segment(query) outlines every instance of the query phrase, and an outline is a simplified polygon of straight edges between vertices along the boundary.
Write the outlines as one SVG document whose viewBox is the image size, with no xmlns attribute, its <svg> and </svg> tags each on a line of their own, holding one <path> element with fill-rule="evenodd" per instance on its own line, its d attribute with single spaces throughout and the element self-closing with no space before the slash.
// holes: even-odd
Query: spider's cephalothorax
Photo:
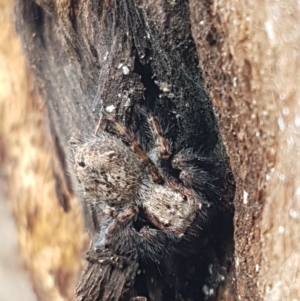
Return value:
<svg viewBox="0 0 300 301">
<path fill-rule="evenodd" d="M 149 126 L 155 139 L 155 146 L 151 153 L 156 152 L 155 157 L 158 161 L 155 165 L 148 155 L 122 125 L 109 118 L 106 118 L 112 122 L 116 133 L 123 141 L 108 133 L 101 131 L 96 135 L 87 137 L 81 140 L 70 139 L 70 145 L 73 154 L 74 170 L 85 199 L 92 202 L 95 208 L 104 214 L 98 246 L 114 248 L 118 253 L 125 254 L 136 251 L 140 256 L 156 260 L 172 250 L 177 249 L 181 242 L 186 240 L 192 235 L 197 234 L 200 211 L 202 203 L 197 194 L 174 178 L 161 171 L 159 161 L 167 161 L 170 156 L 169 145 L 162 135 L 162 131 L 156 118 L 152 116 L 149 120 Z"/>
</svg>

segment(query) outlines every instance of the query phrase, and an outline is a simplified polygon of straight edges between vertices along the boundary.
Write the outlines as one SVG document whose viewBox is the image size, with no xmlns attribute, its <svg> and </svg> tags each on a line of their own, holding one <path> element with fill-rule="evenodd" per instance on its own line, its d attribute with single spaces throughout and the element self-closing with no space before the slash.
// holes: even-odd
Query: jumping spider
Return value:
<svg viewBox="0 0 300 301">
<path fill-rule="evenodd" d="M 202 193 L 196 191 L 199 184 L 199 170 L 190 166 L 189 161 L 202 159 L 197 157 L 189 149 L 172 156 L 168 141 L 163 137 L 163 131 L 156 117 L 152 116 L 148 119 L 148 125 L 153 137 L 153 147 L 147 154 L 140 145 L 124 126 L 114 120 L 112 116 L 104 113 L 104 125 L 98 134 L 86 137 L 80 140 L 71 138 L 69 142 L 73 157 L 74 170 L 81 190 L 86 201 L 92 202 L 94 209 L 102 212 L 101 232 L 96 246 L 104 248 L 108 247 L 113 248 L 117 253 L 129 255 L 136 252 L 140 257 L 156 261 L 160 259 L 168 253 L 179 249 L 182 242 L 187 241 L 194 235 L 198 234 L 201 222 L 204 216 L 202 212 L 203 207 L 206 203 Z M 178 179 L 172 176 L 165 170 L 165 165 L 178 172 Z"/>
</svg>

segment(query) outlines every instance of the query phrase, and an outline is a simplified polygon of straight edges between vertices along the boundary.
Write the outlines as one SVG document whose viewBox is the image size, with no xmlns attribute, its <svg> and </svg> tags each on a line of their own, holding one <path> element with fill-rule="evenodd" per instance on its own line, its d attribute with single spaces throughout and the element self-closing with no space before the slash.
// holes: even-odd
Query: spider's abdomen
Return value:
<svg viewBox="0 0 300 301">
<path fill-rule="evenodd" d="M 109 204 L 114 204 L 121 205 L 122 203 L 129 202 L 136 198 L 138 190 L 143 178 L 143 174 L 140 162 L 138 158 L 123 142 L 108 134 L 101 132 L 96 136 L 90 137 L 81 143 L 76 143 L 72 140 L 70 143 L 72 147 L 74 159 L 76 176 L 86 195 Z"/>
</svg>

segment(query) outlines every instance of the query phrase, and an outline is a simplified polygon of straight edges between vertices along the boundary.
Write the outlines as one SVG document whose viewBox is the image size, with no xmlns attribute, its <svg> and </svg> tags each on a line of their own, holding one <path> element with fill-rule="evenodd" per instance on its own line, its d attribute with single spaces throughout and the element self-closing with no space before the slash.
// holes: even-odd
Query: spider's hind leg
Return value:
<svg viewBox="0 0 300 301">
<path fill-rule="evenodd" d="M 196 153 L 194 153 L 191 149 L 187 149 L 180 152 L 174 156 L 171 163 L 172 167 L 180 171 L 179 178 L 185 186 L 191 188 L 199 193 L 209 201 L 213 199 L 220 199 L 221 197 L 218 188 L 217 190 L 218 177 L 216 173 L 216 169 L 220 167 L 218 162 L 212 158 L 204 156 L 200 156 Z"/>
<path fill-rule="evenodd" d="M 167 140 L 163 135 L 163 130 L 156 116 L 151 116 L 148 120 L 149 126 L 153 136 L 155 143 L 155 149 L 157 153 L 158 159 L 161 161 L 165 161 L 169 159 L 171 154 L 170 146 Z"/>
<path fill-rule="evenodd" d="M 170 158 L 171 152 L 171 146 L 168 140 L 164 136 L 164 130 L 159 119 L 146 109 L 140 107 L 136 107 L 136 112 L 139 117 L 142 121 L 143 134 L 145 135 L 148 141 L 147 146 L 148 146 L 149 154 L 151 158 L 157 165 L 161 165 L 162 162 L 166 161 Z"/>
</svg>

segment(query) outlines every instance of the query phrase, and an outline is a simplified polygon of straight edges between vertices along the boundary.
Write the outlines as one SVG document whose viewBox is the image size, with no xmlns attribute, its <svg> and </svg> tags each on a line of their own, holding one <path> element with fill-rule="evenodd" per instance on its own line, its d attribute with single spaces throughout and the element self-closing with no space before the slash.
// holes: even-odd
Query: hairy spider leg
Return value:
<svg viewBox="0 0 300 301">
<path fill-rule="evenodd" d="M 200 156 L 196 153 L 195 153 L 190 149 L 186 149 L 176 154 L 173 158 L 171 163 L 173 168 L 180 170 L 179 179 L 186 187 L 191 188 L 202 194 L 202 197 L 208 193 L 215 196 L 219 198 L 222 196 L 219 191 L 216 187 L 214 183 L 217 179 L 212 176 L 210 171 L 200 165 L 215 164 L 217 163 L 211 159 L 207 157 Z M 208 202 L 207 198 L 206 201 L 202 202 Z"/>
<path fill-rule="evenodd" d="M 154 116 L 151 116 L 148 120 L 149 126 L 153 136 L 155 140 L 155 146 L 158 153 L 158 157 L 159 159 L 164 161 L 169 159 L 170 155 L 170 149 L 169 145 L 167 141 L 163 136 L 163 132 L 162 128 L 159 123 L 158 119 Z"/>
<path fill-rule="evenodd" d="M 180 239 L 173 235 L 165 232 L 158 229 L 153 229 L 148 226 L 142 227 L 138 232 L 132 224 L 132 223 L 127 224 L 119 223 L 118 227 L 113 227 L 109 226 L 106 231 L 107 231 L 107 235 L 105 245 L 106 248 L 112 248 L 121 255 L 133 255 L 137 253 L 140 258 L 144 260 L 148 260 L 156 262 L 168 255 L 169 251 L 171 253 L 176 251 L 176 243 L 180 243 Z"/>
<path fill-rule="evenodd" d="M 163 258 L 169 254 L 180 250 L 175 246 L 181 241 L 181 237 L 178 237 L 172 233 L 169 233 L 163 230 L 150 228 L 148 225 L 144 226 L 138 231 L 133 224 L 138 217 L 139 209 L 137 206 L 130 206 L 115 215 L 116 212 L 108 212 L 107 211 L 101 226 L 101 231 L 98 239 L 95 243 L 93 247 L 102 249 L 111 248 L 120 255 L 133 256 L 138 255 L 142 260 L 158 262 Z"/>
<path fill-rule="evenodd" d="M 138 214 L 138 207 L 136 206 L 129 206 L 131 207 L 127 207 L 124 211 L 120 212 L 112 222 L 107 228 L 106 231 L 106 235 L 107 235 L 109 239 L 113 233 L 118 229 L 125 226 L 131 221 L 135 218 L 134 217 Z"/>
</svg>

